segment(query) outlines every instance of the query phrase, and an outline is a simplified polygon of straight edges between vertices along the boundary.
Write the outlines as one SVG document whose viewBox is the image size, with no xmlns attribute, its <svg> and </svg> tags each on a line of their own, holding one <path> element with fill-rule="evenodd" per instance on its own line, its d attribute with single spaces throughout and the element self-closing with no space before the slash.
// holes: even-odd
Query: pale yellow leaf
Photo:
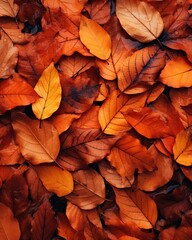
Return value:
<svg viewBox="0 0 192 240">
<path fill-rule="evenodd" d="M 41 120 L 48 118 L 59 108 L 61 100 L 62 94 L 61 96 L 62 89 L 61 87 L 59 75 L 53 63 L 51 63 L 44 71 L 34 89 L 38 94 L 41 98 L 39 98 L 36 102 L 32 104 L 32 109 L 35 115 L 38 119 L 43 119 Z"/>
<path fill-rule="evenodd" d="M 80 32 L 79 30 L 80 38 L 81 42 L 89 49 L 92 54 L 99 58 L 104 60 L 108 59 L 111 53 L 111 39 L 109 35 L 99 24 L 88 18 L 84 16 L 81 17 L 80 26 Z"/>
</svg>

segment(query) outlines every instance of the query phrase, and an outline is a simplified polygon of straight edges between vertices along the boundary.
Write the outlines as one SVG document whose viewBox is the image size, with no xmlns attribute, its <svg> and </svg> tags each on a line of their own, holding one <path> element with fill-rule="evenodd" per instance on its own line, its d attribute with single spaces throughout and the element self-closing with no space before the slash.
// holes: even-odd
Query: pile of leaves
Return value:
<svg viewBox="0 0 192 240">
<path fill-rule="evenodd" d="M 69 239 L 74 240 L 108 239 L 133 240 L 190 240 L 192 235 L 192 93 L 192 34 L 191 0 L 110 0 L 69 0 L 1 0 L 0 5 L 0 161 L 0 239 L 27 240 Z"/>
</svg>

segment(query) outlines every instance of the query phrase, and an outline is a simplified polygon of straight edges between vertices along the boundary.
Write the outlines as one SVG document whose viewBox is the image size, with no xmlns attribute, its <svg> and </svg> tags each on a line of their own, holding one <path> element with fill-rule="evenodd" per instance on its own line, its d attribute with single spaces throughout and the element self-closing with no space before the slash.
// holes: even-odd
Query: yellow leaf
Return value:
<svg viewBox="0 0 192 240">
<path fill-rule="evenodd" d="M 163 21 L 160 14 L 153 6 L 146 2 L 138 0 L 117 0 L 116 7 L 117 16 L 122 26 L 129 35 L 134 38 L 141 42 L 148 42 L 154 40 L 159 37 L 162 32 L 164 27 L 163 22 Z"/>
<path fill-rule="evenodd" d="M 80 28 L 80 32 L 79 30 L 80 38 L 81 42 L 89 49 L 92 54 L 101 59 L 104 60 L 108 59 L 111 53 L 111 39 L 108 33 L 98 24 L 92 20 L 87 18 L 84 16 L 81 17 Z"/>
<path fill-rule="evenodd" d="M 61 100 L 61 92 L 62 92 L 59 75 L 53 63 L 51 63 L 44 71 L 34 89 L 38 94 L 41 98 L 39 98 L 36 102 L 32 104 L 32 109 L 35 115 L 38 119 L 42 119 L 42 120 L 50 117 L 59 107 Z"/>
<path fill-rule="evenodd" d="M 73 178 L 70 172 L 66 170 L 64 170 L 54 165 L 39 165 L 34 167 L 37 173 L 43 184 L 47 190 L 54 193 L 59 197 L 61 197 L 67 195 L 73 191 L 74 184 L 73 183 Z"/>
<path fill-rule="evenodd" d="M 192 166 L 192 129 L 190 126 L 190 128 L 183 130 L 177 134 L 175 141 L 175 143 L 173 147 L 174 158 L 176 161 L 176 162 L 185 166 Z"/>
</svg>

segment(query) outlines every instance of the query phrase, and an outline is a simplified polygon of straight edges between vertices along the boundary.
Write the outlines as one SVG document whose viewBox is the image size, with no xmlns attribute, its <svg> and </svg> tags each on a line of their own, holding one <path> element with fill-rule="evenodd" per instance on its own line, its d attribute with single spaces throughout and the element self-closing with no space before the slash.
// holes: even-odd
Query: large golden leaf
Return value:
<svg viewBox="0 0 192 240">
<path fill-rule="evenodd" d="M 108 59 L 111 53 L 111 40 L 109 35 L 99 24 L 88 18 L 82 15 L 80 25 L 80 29 L 79 33 L 81 42 L 89 49 L 92 54 L 99 58 L 104 60 Z"/>
<path fill-rule="evenodd" d="M 7 78 L 11 76 L 14 72 L 15 67 L 17 63 L 18 57 L 18 50 L 13 44 L 11 40 L 7 34 L 1 29 L 0 30 L 0 78 L 6 79 Z"/>
<path fill-rule="evenodd" d="M 17 106 L 23 106 L 28 105 L 38 99 L 38 96 L 32 87 L 25 81 L 21 78 L 20 78 L 18 74 L 14 74 L 13 78 L 7 79 L 4 80 L 0 82 L 0 97 L 4 100 L 0 102 L 0 114 L 4 113 L 4 112 L 13 108 Z"/>
<path fill-rule="evenodd" d="M 0 9 L 0 16 L 7 16 L 15 18 L 18 12 L 19 8 L 19 6 L 13 2 L 15 1 L 13 0 L 1 0 Z"/>
<path fill-rule="evenodd" d="M 181 132 L 177 134 L 175 141 L 175 143 L 173 147 L 174 158 L 176 161 L 178 163 L 185 166 L 192 166 L 192 128 L 190 127 L 186 129 L 181 131 Z"/>
<path fill-rule="evenodd" d="M 146 2 L 138 0 L 117 0 L 116 11 L 118 19 L 119 19 L 122 26 L 126 31 L 129 35 L 141 42 L 148 42 L 154 40 L 159 37 L 163 30 L 164 24 L 163 26 L 163 21 L 160 14 L 153 6 Z"/>
<path fill-rule="evenodd" d="M 162 51 L 158 46 L 154 45 L 155 46 L 150 46 L 137 51 L 126 59 L 123 64 L 121 70 L 118 75 L 118 85 L 120 90 L 125 93 L 132 93 L 132 88 L 136 89 L 141 83 L 150 86 L 154 84 L 160 70 L 164 67 L 165 63 L 165 51 Z M 135 89 L 134 93 L 140 93 L 140 88 L 136 91 Z M 129 88 L 129 87 L 131 87 L 131 92 Z"/>
<path fill-rule="evenodd" d="M 189 62 L 186 58 L 182 57 L 178 57 L 174 59 L 169 61 L 166 65 L 164 69 L 162 71 L 160 75 L 160 79 L 159 80 L 166 85 L 167 85 L 174 88 L 189 87 L 191 87 L 192 85 L 192 63 Z"/>
<path fill-rule="evenodd" d="M 132 136 L 127 134 L 117 141 L 113 148 L 111 149 L 111 153 L 107 157 L 113 167 L 114 167 L 124 180 L 127 179 L 125 178 L 131 179 L 134 177 L 134 173 L 137 169 L 139 173 L 146 171 L 152 171 L 154 168 L 154 164 L 152 156 L 147 150 L 146 147 L 143 146 L 138 139 Z"/>
<path fill-rule="evenodd" d="M 43 184 L 47 190 L 54 193 L 59 197 L 65 196 L 73 191 L 73 179 L 71 173 L 66 170 L 60 168 L 54 165 L 46 164 L 48 165 L 39 165 L 35 167 L 35 169 L 37 173 Z"/>
<path fill-rule="evenodd" d="M 73 192 L 65 197 L 72 203 L 85 210 L 89 210 L 94 208 L 98 205 L 102 204 L 105 200 L 105 186 L 103 178 L 94 170 L 90 168 L 86 170 L 80 170 L 73 173 L 74 183 L 75 183 Z"/>
<path fill-rule="evenodd" d="M 51 162 L 55 161 L 60 149 L 60 143 L 58 133 L 54 126 L 44 120 L 41 124 L 40 128 L 38 120 L 33 120 L 29 118 L 24 114 L 19 113 L 13 117 L 12 123 L 15 134 L 16 140 L 20 147 L 21 152 L 25 159 L 29 161 L 33 164 L 37 164 Z"/>
<path fill-rule="evenodd" d="M 20 238 L 21 233 L 18 220 L 14 218 L 13 211 L 12 213 L 11 209 L 2 203 L 0 203 L 0 239 L 3 240 L 19 240 Z"/>
<path fill-rule="evenodd" d="M 51 116 L 59 107 L 61 100 L 61 92 L 62 92 L 59 75 L 53 63 L 51 63 L 44 71 L 38 82 L 35 87 L 35 90 L 41 98 L 39 98 L 36 102 L 32 104 L 32 109 L 34 113 L 38 119 L 45 119 Z"/>
<path fill-rule="evenodd" d="M 122 189 L 113 188 L 116 196 L 116 202 L 120 209 L 120 216 L 122 220 L 124 223 L 128 222 L 132 222 L 136 223 L 138 227 L 142 228 L 147 229 L 153 228 L 156 222 L 158 214 L 156 205 L 154 201 L 145 193 L 139 190 L 133 191 L 132 189 L 120 190 Z"/>
<path fill-rule="evenodd" d="M 124 94 L 117 90 L 114 90 L 102 105 L 99 111 L 99 122 L 104 133 L 108 134 L 117 135 L 122 132 L 129 130 L 130 130 L 131 127 L 126 120 L 122 112 L 134 106 L 144 106 L 145 99 L 146 99 L 145 95 L 141 95 L 132 97 L 129 96 Z"/>
</svg>

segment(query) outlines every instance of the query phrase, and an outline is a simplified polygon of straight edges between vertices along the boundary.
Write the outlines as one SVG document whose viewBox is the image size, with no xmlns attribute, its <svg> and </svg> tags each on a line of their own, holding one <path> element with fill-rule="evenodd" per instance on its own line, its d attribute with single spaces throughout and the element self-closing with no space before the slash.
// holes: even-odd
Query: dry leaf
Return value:
<svg viewBox="0 0 192 240">
<path fill-rule="evenodd" d="M 61 100 L 61 90 L 62 92 L 59 75 L 53 63 L 51 63 L 44 71 L 34 89 L 38 94 L 41 98 L 36 101 L 36 102 L 32 104 L 32 109 L 34 113 L 38 119 L 45 119 L 50 117 L 59 107 Z"/>
<path fill-rule="evenodd" d="M 7 16 L 11 17 L 16 18 L 17 12 L 18 14 L 19 6 L 13 2 L 15 1 L 13 0 L 1 0 L 0 11 L 0 16 Z"/>
<path fill-rule="evenodd" d="M 80 34 L 80 39 L 85 46 L 89 49 L 92 54 L 99 58 L 104 60 L 108 59 L 111 53 L 111 40 L 109 34 L 98 24 L 92 20 L 82 15 L 81 18 L 79 36 Z"/>
<path fill-rule="evenodd" d="M 163 30 L 164 24 L 163 26 L 163 21 L 159 12 L 151 5 L 150 4 L 143 1 L 137 0 L 117 0 L 117 7 L 116 5 L 117 16 L 122 26 L 130 36 L 136 39 L 141 42 L 149 42 L 159 37 Z"/>
<path fill-rule="evenodd" d="M 20 147 L 21 152 L 25 159 L 36 165 L 37 164 L 51 162 L 55 161 L 60 149 L 60 143 L 57 130 L 49 123 L 45 121 L 41 122 L 41 127 L 39 126 L 40 122 L 36 120 L 29 119 L 25 114 L 19 113 L 13 117 L 13 121 L 12 123 L 15 134 L 16 140 Z"/>
<path fill-rule="evenodd" d="M 35 167 L 35 169 L 36 171 L 43 184 L 47 190 L 54 193 L 58 196 L 61 197 L 66 195 L 72 192 L 73 190 L 73 179 L 71 173 L 66 170 L 60 168 L 54 165 L 39 165 Z"/>
</svg>

